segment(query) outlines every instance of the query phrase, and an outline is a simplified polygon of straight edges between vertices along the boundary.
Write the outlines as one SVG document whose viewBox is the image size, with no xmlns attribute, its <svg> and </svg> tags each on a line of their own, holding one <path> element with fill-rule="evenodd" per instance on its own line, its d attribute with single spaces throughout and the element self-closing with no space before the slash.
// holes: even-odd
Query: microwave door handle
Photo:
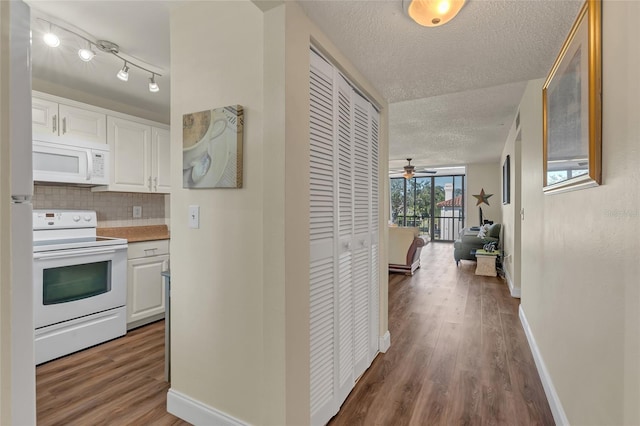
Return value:
<svg viewBox="0 0 640 426">
<path fill-rule="evenodd" d="M 93 173 L 93 167 L 92 154 L 91 150 L 87 150 L 86 152 L 87 160 L 87 173 L 86 180 L 91 180 Z"/>
</svg>

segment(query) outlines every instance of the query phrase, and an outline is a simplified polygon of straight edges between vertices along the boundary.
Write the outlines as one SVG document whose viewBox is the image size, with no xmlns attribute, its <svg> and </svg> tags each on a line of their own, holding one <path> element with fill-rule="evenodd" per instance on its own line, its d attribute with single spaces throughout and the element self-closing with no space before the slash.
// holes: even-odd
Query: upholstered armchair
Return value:
<svg viewBox="0 0 640 426">
<path fill-rule="evenodd" d="M 422 248 L 428 243 L 428 239 L 420 235 L 420 230 L 416 227 L 399 227 L 389 226 L 389 272 L 399 272 L 408 275 L 412 275 L 420 266 L 420 256 Z"/>
<path fill-rule="evenodd" d="M 475 254 L 475 250 L 482 249 L 485 244 L 492 242 L 498 246 L 500 239 L 501 224 L 494 223 L 490 225 L 482 237 L 479 237 L 480 227 L 465 228 L 461 230 L 458 239 L 455 240 L 454 245 L 454 257 L 457 266 L 461 259 L 470 260 L 476 260 Z"/>
</svg>

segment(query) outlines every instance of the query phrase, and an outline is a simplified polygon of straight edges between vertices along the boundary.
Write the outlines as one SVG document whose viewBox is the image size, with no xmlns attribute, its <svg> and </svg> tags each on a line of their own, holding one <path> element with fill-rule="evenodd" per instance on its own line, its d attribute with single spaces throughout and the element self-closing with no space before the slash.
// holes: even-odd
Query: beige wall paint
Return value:
<svg viewBox="0 0 640 426">
<path fill-rule="evenodd" d="M 182 114 L 234 104 L 244 105 L 245 115 L 244 138 L 244 185 L 242 189 L 192 190 L 182 189 L 182 125 L 174 125 L 171 130 L 172 192 L 171 196 L 172 238 L 172 336 L 172 388 L 228 414 L 253 424 L 261 424 L 260 403 L 263 363 L 263 299 L 265 283 L 263 276 L 263 188 L 271 184 L 263 169 L 263 13 L 248 1 L 230 2 L 194 2 L 174 10 L 171 17 L 172 91 L 171 123 L 182 123 Z M 188 205 L 200 205 L 200 229 L 189 229 L 187 222 Z"/>
<path fill-rule="evenodd" d="M 503 255 L 502 263 L 511 287 L 513 287 L 512 291 L 512 295 L 519 293 L 520 285 L 520 266 L 521 262 L 520 257 L 521 250 L 520 245 L 520 192 L 519 188 L 520 168 L 520 147 L 521 143 L 520 128 L 516 129 L 515 120 L 511 128 L 504 148 L 501 156 L 500 165 L 501 172 L 507 155 L 510 157 L 510 204 L 502 204 L 503 177 L 501 173 L 501 184 L 499 198 L 501 205 L 501 215 L 502 219 L 501 240 Z"/>
<path fill-rule="evenodd" d="M 308 211 L 309 46 L 312 41 L 339 65 L 351 79 L 381 107 L 380 164 L 380 187 L 388 193 L 386 178 L 388 149 L 386 103 L 349 62 L 308 19 L 296 3 L 288 1 L 263 13 L 249 1 L 230 2 L 194 2 L 173 10 L 171 21 L 172 67 L 172 123 L 179 123 L 183 113 L 234 103 L 245 105 L 245 188 L 238 190 L 186 190 L 181 188 L 181 132 L 179 126 L 173 126 L 171 215 L 172 219 L 172 283 L 176 282 L 172 300 L 174 311 L 172 388 L 219 410 L 253 424 L 305 424 L 309 422 L 309 321 L 308 290 L 309 268 Z M 387 216 L 381 217 L 380 257 L 381 307 L 384 311 L 379 329 L 387 331 L 386 225 Z M 189 204 L 201 205 L 201 230 L 187 228 L 186 215 Z M 201 51 L 204 38 L 223 41 L 215 49 Z M 387 197 L 381 197 L 381 212 L 388 212 Z"/>
<path fill-rule="evenodd" d="M 493 163 L 475 163 L 466 165 L 466 205 L 467 215 L 466 226 L 476 226 L 479 219 L 478 207 L 482 208 L 484 219 L 493 221 L 500 224 L 502 220 L 501 203 L 501 164 Z M 488 200 L 489 204 L 476 205 L 478 200 L 473 195 L 479 194 L 483 188 L 486 194 L 494 194 Z"/>
<path fill-rule="evenodd" d="M 637 47 L 639 37 L 640 3 L 604 1 L 603 17 L 603 183 L 600 187 L 548 196 L 541 193 L 541 81 L 530 83 L 523 98 L 522 186 L 525 215 L 522 235 L 522 306 L 569 423 L 584 425 L 619 424 L 640 424 L 640 350 L 640 299 L 638 290 L 640 271 L 637 260 L 640 246 L 632 231 L 640 226 L 639 165 L 640 115 L 640 52 Z"/>
</svg>

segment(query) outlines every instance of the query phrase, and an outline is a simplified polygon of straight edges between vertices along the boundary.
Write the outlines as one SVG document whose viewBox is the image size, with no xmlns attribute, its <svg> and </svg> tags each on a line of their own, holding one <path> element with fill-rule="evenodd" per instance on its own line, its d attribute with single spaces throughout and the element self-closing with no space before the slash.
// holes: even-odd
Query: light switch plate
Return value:
<svg viewBox="0 0 640 426">
<path fill-rule="evenodd" d="M 197 229 L 199 228 L 199 206 L 197 205 L 191 205 L 188 207 L 189 213 L 188 211 L 189 216 L 188 218 L 189 226 L 190 228 Z"/>
<path fill-rule="evenodd" d="M 133 206 L 133 218 L 142 218 L 142 206 Z"/>
</svg>

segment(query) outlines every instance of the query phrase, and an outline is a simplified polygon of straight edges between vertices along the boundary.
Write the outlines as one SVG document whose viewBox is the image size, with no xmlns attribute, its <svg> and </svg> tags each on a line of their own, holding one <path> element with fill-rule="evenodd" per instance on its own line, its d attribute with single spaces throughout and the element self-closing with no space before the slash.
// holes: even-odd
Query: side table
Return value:
<svg viewBox="0 0 640 426">
<path fill-rule="evenodd" d="M 496 260 L 500 255 L 500 251 L 496 250 L 492 252 L 488 252 L 482 249 L 478 249 L 480 250 L 476 250 L 475 254 L 477 261 L 476 275 L 490 276 L 497 277 L 496 264 Z"/>
</svg>

